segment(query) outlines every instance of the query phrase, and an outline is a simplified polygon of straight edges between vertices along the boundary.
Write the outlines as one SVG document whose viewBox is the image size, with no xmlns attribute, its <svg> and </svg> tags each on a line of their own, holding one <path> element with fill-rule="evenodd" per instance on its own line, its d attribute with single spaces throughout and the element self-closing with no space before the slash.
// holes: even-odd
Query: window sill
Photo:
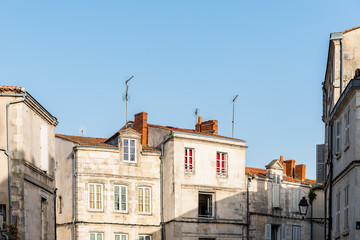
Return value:
<svg viewBox="0 0 360 240">
<path fill-rule="evenodd" d="M 104 212 L 103 209 L 88 209 L 89 212 Z"/>
<path fill-rule="evenodd" d="M 123 160 L 122 162 L 124 163 L 133 164 L 137 164 L 137 161 L 127 161 Z"/>
<path fill-rule="evenodd" d="M 198 219 L 211 220 L 213 220 L 216 219 L 212 216 L 199 216 Z"/>
<path fill-rule="evenodd" d="M 349 149 L 350 145 L 351 144 L 347 144 L 345 147 L 344 152 L 345 152 Z"/>
<path fill-rule="evenodd" d="M 112 212 L 117 213 L 123 214 L 127 214 L 130 212 L 126 211 L 115 210 Z"/>
<path fill-rule="evenodd" d="M 185 174 L 188 175 L 193 175 L 196 174 L 192 171 L 185 171 Z"/>
<path fill-rule="evenodd" d="M 145 215 L 149 216 L 153 214 L 152 213 L 140 212 L 137 213 L 140 215 Z"/>
</svg>

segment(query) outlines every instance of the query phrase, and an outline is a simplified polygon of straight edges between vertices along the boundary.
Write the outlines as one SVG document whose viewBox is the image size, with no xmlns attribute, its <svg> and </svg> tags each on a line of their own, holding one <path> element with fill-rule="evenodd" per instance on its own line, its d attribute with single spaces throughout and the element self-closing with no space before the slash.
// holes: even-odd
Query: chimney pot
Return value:
<svg viewBox="0 0 360 240">
<path fill-rule="evenodd" d="M 286 175 L 290 177 L 294 177 L 295 161 L 296 160 L 286 160 L 285 162 L 284 160 L 285 166 Z"/>
<path fill-rule="evenodd" d="M 134 126 L 134 130 L 135 130 L 141 134 L 142 134 L 141 139 L 141 144 L 145 146 L 147 145 L 147 117 L 148 113 L 146 112 L 140 112 L 142 113 L 135 114 L 134 119 L 135 117 Z"/>
<path fill-rule="evenodd" d="M 296 165 L 295 168 L 295 178 L 297 178 L 303 180 L 305 179 L 306 167 L 306 165 L 304 164 L 299 164 L 301 165 Z"/>
</svg>

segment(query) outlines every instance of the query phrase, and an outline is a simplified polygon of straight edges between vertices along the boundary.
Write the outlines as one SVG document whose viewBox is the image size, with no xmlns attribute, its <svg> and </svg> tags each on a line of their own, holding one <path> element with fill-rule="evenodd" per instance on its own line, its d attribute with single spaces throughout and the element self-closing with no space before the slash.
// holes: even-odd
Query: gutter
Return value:
<svg viewBox="0 0 360 240">
<path fill-rule="evenodd" d="M 169 140 L 173 138 L 173 131 L 171 131 L 169 135 L 161 143 L 161 147 L 160 166 L 160 212 L 161 220 L 160 224 L 161 228 L 161 239 L 164 240 L 166 239 L 165 232 L 164 222 L 163 203 L 163 168 L 164 150 L 164 146 Z"/>
<path fill-rule="evenodd" d="M 10 136 L 9 131 L 10 127 L 9 118 L 9 108 L 11 104 L 15 104 L 17 103 L 24 102 L 27 95 L 27 93 L 23 93 L 25 94 L 1 94 L 1 96 L 19 97 L 23 97 L 22 99 L 8 102 L 6 106 L 6 119 L 7 145 L 7 149 L 0 149 L 2 151 L 7 155 L 8 161 L 8 185 L 9 205 L 9 221 L 11 225 L 12 223 L 12 201 L 11 182 L 11 164 L 10 145 Z"/>
</svg>

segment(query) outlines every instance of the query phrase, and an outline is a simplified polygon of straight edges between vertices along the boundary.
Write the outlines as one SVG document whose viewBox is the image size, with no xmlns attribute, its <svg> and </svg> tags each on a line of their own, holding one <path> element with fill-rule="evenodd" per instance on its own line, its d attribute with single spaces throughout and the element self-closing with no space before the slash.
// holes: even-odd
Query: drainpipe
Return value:
<svg viewBox="0 0 360 240">
<path fill-rule="evenodd" d="M 311 231 L 310 239 L 313 240 L 313 221 L 311 221 L 311 228 L 310 231 L 311 229 L 310 233 Z M 310 208 L 311 206 L 311 217 L 309 218 L 313 219 L 313 205 L 312 202 Z"/>
<path fill-rule="evenodd" d="M 250 240 L 250 235 L 249 237 L 250 229 L 250 217 L 249 204 L 250 206 L 249 197 L 249 188 L 251 181 L 252 178 L 249 177 L 248 179 L 247 188 L 247 240 Z"/>
<path fill-rule="evenodd" d="M 23 97 L 23 98 L 19 100 L 13 101 L 8 102 L 6 106 L 6 122 L 7 142 L 7 149 L 0 149 L 2 151 L 7 155 L 8 161 L 8 184 L 9 204 L 9 221 L 11 225 L 12 223 L 12 201 L 11 182 L 11 165 L 10 146 L 10 136 L 9 131 L 10 127 L 9 118 L 9 105 L 19 103 L 25 101 L 26 95 L 28 94 L 24 93 L 24 94 L 20 94 L 16 95 L 17 94 L 12 95 L 8 95 L 8 96 L 19 97 Z"/>
<path fill-rule="evenodd" d="M 164 222 L 163 205 L 163 167 L 164 151 L 164 147 L 165 143 L 169 141 L 173 136 L 173 132 L 171 131 L 167 138 L 161 143 L 161 147 L 160 166 L 160 206 L 161 224 L 161 238 L 162 240 L 166 240 L 165 230 L 164 226 Z"/>
<path fill-rule="evenodd" d="M 341 37 L 340 42 L 340 95 L 342 94 L 343 90 L 343 42 Z"/>
<path fill-rule="evenodd" d="M 333 153 L 332 149 L 333 143 L 333 125 L 331 125 L 330 130 L 330 167 L 329 186 L 329 224 L 328 239 L 331 239 L 332 225 L 332 191 L 333 165 Z"/>
<path fill-rule="evenodd" d="M 72 152 L 73 156 L 73 222 L 72 220 L 73 226 L 73 240 L 76 240 L 76 228 L 75 224 L 76 220 L 76 186 L 76 153 L 74 149 L 74 147 Z"/>
</svg>

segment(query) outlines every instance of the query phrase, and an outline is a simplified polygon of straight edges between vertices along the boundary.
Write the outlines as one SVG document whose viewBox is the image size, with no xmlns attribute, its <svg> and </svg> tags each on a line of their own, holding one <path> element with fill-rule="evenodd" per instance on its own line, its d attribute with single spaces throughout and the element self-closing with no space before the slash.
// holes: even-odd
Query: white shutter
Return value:
<svg viewBox="0 0 360 240">
<path fill-rule="evenodd" d="M 317 163 L 316 168 L 316 177 L 317 183 L 324 183 L 325 181 L 326 174 L 325 169 L 325 144 L 320 144 L 316 146 L 316 159 Z"/>
<path fill-rule="evenodd" d="M 40 153 L 41 165 L 41 169 L 44 171 L 48 171 L 49 160 L 48 157 L 48 134 L 47 127 L 44 125 L 43 124 L 40 128 Z"/>
<path fill-rule="evenodd" d="M 265 227 L 265 240 L 271 240 L 271 224 L 266 224 Z"/>
<path fill-rule="evenodd" d="M 280 184 L 277 184 L 273 183 L 273 207 L 276 208 L 280 207 Z"/>
<path fill-rule="evenodd" d="M 286 230 L 286 226 L 281 226 L 281 240 L 286 240 L 287 234 Z"/>
</svg>

